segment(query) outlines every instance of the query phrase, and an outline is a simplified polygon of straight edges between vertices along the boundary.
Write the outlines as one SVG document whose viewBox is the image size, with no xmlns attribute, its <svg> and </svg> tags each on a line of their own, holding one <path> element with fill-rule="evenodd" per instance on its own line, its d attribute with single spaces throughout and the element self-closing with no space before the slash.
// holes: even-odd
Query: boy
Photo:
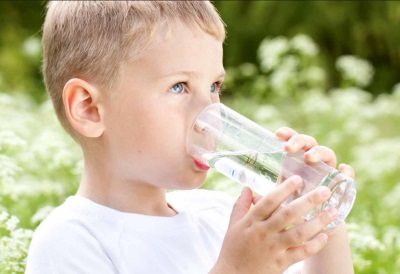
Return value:
<svg viewBox="0 0 400 274">
<path fill-rule="evenodd" d="M 219 90 L 225 74 L 222 62 L 222 45 L 225 35 L 223 23 L 211 4 L 206 1 L 167 2 L 141 1 L 124 2 L 104 1 L 50 2 L 43 30 L 44 60 L 44 73 L 46 85 L 61 123 L 82 148 L 84 156 L 84 170 L 78 193 L 53 211 L 37 230 L 31 245 L 27 263 L 27 273 L 274 273 L 282 273 L 291 265 L 304 259 L 303 273 L 352 273 L 351 258 L 345 225 L 341 226 L 329 236 L 320 231 L 335 218 L 336 211 L 331 210 L 310 221 L 285 230 L 293 221 L 329 198 L 330 192 L 327 188 L 321 188 L 277 211 L 281 203 L 303 183 L 298 176 L 290 178 L 265 197 L 254 197 L 246 187 L 234 205 L 224 194 L 203 190 L 193 190 L 203 183 L 207 172 L 203 165 L 194 161 L 186 152 L 186 135 L 196 116 L 204 107 L 219 100 Z M 334 166 L 335 157 L 332 151 L 316 144 L 315 140 L 308 136 L 297 134 L 292 129 L 284 128 L 277 132 L 278 137 L 289 142 L 286 147 L 289 151 L 307 150 L 306 157 L 311 161 L 325 161 Z M 340 170 L 353 177 L 352 168 L 342 165 Z M 181 190 L 166 195 L 165 189 Z"/>
</svg>

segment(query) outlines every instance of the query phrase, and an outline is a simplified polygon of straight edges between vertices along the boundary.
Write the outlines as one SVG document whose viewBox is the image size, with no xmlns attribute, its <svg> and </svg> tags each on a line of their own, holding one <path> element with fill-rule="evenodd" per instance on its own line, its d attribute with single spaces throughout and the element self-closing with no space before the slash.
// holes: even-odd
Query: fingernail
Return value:
<svg viewBox="0 0 400 274">
<path fill-rule="evenodd" d="M 327 242 L 328 240 L 328 235 L 324 233 L 322 233 L 318 236 L 320 237 L 322 241 Z"/>
<path fill-rule="evenodd" d="M 285 128 L 280 128 L 274 132 L 277 133 L 284 135 L 288 135 L 289 133 L 289 131 Z"/>
<path fill-rule="evenodd" d="M 337 209 L 335 208 L 328 208 L 330 209 L 326 210 L 327 213 L 330 218 L 332 218 L 336 217 L 337 213 Z"/>
<path fill-rule="evenodd" d="M 311 150 L 307 151 L 308 156 L 308 160 L 312 160 L 311 161 L 320 159 L 320 155 L 319 155 L 318 151 L 317 151 L 314 149 L 309 149 Z"/>
<path fill-rule="evenodd" d="M 320 189 L 318 191 L 319 195 L 324 198 L 330 195 L 330 191 L 329 188 L 322 186 L 324 187 L 320 187 Z"/>
<path fill-rule="evenodd" d="M 342 163 L 344 164 L 340 164 L 339 167 L 340 168 L 344 169 L 342 171 L 343 173 L 347 173 L 351 172 L 351 169 L 349 165 Z"/>
</svg>

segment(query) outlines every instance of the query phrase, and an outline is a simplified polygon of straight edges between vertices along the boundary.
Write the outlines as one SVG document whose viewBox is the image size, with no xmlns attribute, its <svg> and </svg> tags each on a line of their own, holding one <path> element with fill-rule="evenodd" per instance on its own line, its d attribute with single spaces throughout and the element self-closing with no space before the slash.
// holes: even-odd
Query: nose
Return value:
<svg viewBox="0 0 400 274">
<path fill-rule="evenodd" d="M 221 112 L 222 104 L 216 103 L 210 105 L 203 109 L 197 117 L 193 125 L 192 134 L 197 137 L 192 139 L 197 141 L 197 146 L 203 148 L 204 150 L 211 151 L 215 150 L 217 145 L 218 141 L 223 133 L 224 118 Z"/>
<path fill-rule="evenodd" d="M 192 104 L 193 109 L 197 115 L 196 116 L 203 110 L 207 107 L 215 103 L 219 103 L 220 102 L 219 97 L 218 95 L 210 93 L 208 90 L 204 90 L 207 92 L 201 92 L 195 96 L 194 96 L 192 100 L 193 100 L 191 106 Z"/>
<path fill-rule="evenodd" d="M 220 133 L 221 128 L 219 125 L 220 122 L 219 117 L 219 113 L 217 113 L 219 105 L 217 104 L 210 104 L 202 109 L 196 117 L 195 121 L 192 127 L 189 131 L 188 139 L 187 144 L 189 154 L 194 156 L 205 161 L 203 158 L 205 154 L 214 152 L 216 150 Z"/>
</svg>

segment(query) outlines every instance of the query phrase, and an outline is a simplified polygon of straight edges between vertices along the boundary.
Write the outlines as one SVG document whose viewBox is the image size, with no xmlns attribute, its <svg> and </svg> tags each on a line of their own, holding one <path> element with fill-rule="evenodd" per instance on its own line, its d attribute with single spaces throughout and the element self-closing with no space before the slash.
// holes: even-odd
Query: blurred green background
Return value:
<svg viewBox="0 0 400 274">
<path fill-rule="evenodd" d="M 333 148 L 340 162 L 350 163 L 355 169 L 358 193 L 356 203 L 347 221 L 349 227 L 352 251 L 356 273 L 400 273 L 400 214 L 400 171 L 399 167 L 400 151 L 400 2 L 392 1 L 213 1 L 227 25 L 228 39 L 226 40 L 224 61 L 227 72 L 223 102 L 267 128 L 274 130 L 281 126 L 289 126 L 299 131 L 316 137 L 319 143 Z M 44 17 L 45 1 L 0 1 L 0 237 L 0 273 L 23 273 L 27 249 L 33 230 L 48 213 L 76 190 L 82 165 L 81 151 L 59 126 L 45 92 L 41 74 L 41 27 Z M 212 171 L 204 187 L 222 190 L 235 194 L 240 187 Z"/>
<path fill-rule="evenodd" d="M 399 81 L 400 61 L 399 43 L 400 39 L 400 4 L 396 1 L 213 1 L 227 25 L 228 38 L 225 45 L 225 66 L 237 66 L 246 62 L 257 62 L 257 49 L 261 41 L 268 36 L 285 36 L 290 37 L 300 33 L 308 35 L 319 45 L 321 58 L 325 69 L 329 71 L 328 85 L 333 88 L 339 84 L 338 75 L 333 65 L 338 56 L 352 54 L 371 61 L 376 69 L 375 79 L 369 87 L 368 91 L 374 94 L 387 93 Z M 26 92 L 39 99 L 43 99 L 43 87 L 40 73 L 38 66 L 40 59 L 29 47 L 29 38 L 40 38 L 42 21 L 43 23 L 45 1 L 0 1 L 0 60 L 1 83 L 9 90 Z"/>
</svg>

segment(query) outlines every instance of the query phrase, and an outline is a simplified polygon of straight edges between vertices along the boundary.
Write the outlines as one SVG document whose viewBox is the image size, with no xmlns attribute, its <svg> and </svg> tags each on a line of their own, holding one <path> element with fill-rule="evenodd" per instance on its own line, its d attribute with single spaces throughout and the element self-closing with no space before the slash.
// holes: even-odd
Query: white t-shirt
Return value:
<svg viewBox="0 0 400 274">
<path fill-rule="evenodd" d="M 228 224 L 234 200 L 226 194 L 220 192 L 203 190 L 174 191 L 167 194 L 168 203 L 180 213 L 172 217 L 159 217 L 120 212 L 93 202 L 85 198 L 78 196 L 69 197 L 63 204 L 54 210 L 38 228 L 35 232 L 28 254 L 26 274 L 59 274 L 63 273 L 86 274 L 109 274 L 113 273 L 128 274 L 139 273 L 198 274 L 205 274 L 211 269 L 217 259 Z"/>
</svg>

